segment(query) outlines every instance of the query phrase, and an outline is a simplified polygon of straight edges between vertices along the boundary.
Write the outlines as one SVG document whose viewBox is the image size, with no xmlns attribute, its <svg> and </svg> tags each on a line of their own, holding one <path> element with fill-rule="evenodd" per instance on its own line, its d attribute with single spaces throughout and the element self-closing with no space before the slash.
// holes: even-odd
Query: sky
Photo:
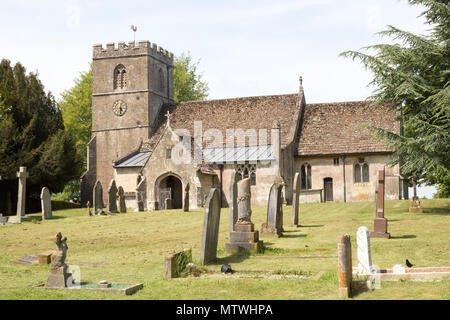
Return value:
<svg viewBox="0 0 450 320">
<path fill-rule="evenodd" d="M 92 57 L 92 45 L 110 42 L 133 41 L 134 35 L 130 25 L 137 25 L 136 40 L 149 40 L 177 55 L 189 52 L 195 61 L 199 61 L 198 69 L 209 86 L 209 99 L 295 93 L 299 86 L 299 76 L 302 76 L 307 103 L 333 102 L 363 100 L 371 94 L 373 88 L 367 86 L 371 79 L 371 73 L 357 62 L 338 56 L 341 52 L 390 41 L 375 34 L 390 25 L 416 33 L 424 34 L 430 28 L 419 15 L 424 7 L 409 5 L 406 0 L 286 0 L 270 1 L 264 0 L 228 1 L 208 0 L 125 1 L 69 0 L 17 0 L 3 3 L 0 15 L 0 58 L 7 58 L 13 63 L 20 62 L 31 72 L 37 72 L 47 91 L 51 91 L 58 100 L 63 91 L 71 88 L 80 72 L 88 70 Z M 434 188 L 419 188 L 419 196 L 431 197 Z"/>
</svg>

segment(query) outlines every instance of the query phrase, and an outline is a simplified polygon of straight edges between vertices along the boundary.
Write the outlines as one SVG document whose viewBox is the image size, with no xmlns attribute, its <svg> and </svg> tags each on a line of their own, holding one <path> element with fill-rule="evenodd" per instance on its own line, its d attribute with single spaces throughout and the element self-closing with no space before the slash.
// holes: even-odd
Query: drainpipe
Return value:
<svg viewBox="0 0 450 320">
<path fill-rule="evenodd" d="M 223 192 L 223 168 L 224 168 L 223 164 L 219 164 L 220 174 L 220 182 L 219 186 L 220 192 L 220 208 L 222 208 Z"/>
<path fill-rule="evenodd" d="M 344 202 L 346 202 L 346 185 L 345 168 L 345 160 L 346 156 L 344 155 L 341 156 L 342 160 L 343 176 L 343 188 Z"/>
</svg>

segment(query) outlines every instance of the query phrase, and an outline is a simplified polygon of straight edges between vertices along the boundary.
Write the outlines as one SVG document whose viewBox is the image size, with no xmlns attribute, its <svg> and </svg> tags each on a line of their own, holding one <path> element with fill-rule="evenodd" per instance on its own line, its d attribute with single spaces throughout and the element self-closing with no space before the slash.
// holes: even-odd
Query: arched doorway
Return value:
<svg viewBox="0 0 450 320">
<path fill-rule="evenodd" d="M 182 208 L 182 195 L 183 197 L 182 188 L 182 183 L 179 178 L 172 175 L 170 175 L 161 180 L 159 184 L 159 205 L 161 209 L 165 209 L 165 199 L 170 197 L 171 201 L 172 209 L 178 209 Z"/>
</svg>

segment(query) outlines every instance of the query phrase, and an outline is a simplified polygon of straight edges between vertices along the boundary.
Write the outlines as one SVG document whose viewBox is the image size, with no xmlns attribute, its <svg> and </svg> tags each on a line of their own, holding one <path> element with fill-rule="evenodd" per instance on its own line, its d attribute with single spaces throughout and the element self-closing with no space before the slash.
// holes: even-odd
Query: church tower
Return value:
<svg viewBox="0 0 450 320">
<path fill-rule="evenodd" d="M 114 175 L 113 162 L 127 155 L 138 147 L 139 142 L 149 138 L 155 121 L 163 104 L 173 102 L 174 97 L 173 82 L 173 54 L 149 41 L 140 41 L 137 45 L 133 42 L 125 43 L 120 41 L 117 46 L 113 43 L 108 43 L 104 49 L 101 44 L 93 46 L 93 54 L 92 135 L 88 147 L 88 155 L 87 172 L 81 177 L 81 202 L 84 207 L 88 199 L 92 204 L 92 189 L 96 180 L 100 181 L 105 191 Z"/>
</svg>

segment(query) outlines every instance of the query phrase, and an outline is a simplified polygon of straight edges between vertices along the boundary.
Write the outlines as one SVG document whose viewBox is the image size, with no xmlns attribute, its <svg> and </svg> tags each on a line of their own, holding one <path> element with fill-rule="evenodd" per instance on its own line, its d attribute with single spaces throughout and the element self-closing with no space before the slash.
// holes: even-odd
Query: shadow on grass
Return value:
<svg viewBox="0 0 450 320">
<path fill-rule="evenodd" d="M 28 217 L 30 219 L 29 221 L 25 220 L 25 222 L 41 222 L 43 221 L 42 216 L 25 216 Z M 53 215 L 52 218 L 44 220 L 45 221 L 52 220 L 65 219 L 68 217 L 66 216 L 57 216 Z"/>
<path fill-rule="evenodd" d="M 243 261 L 247 259 L 249 259 L 250 254 L 246 252 L 240 252 L 238 253 L 237 253 L 227 257 L 217 258 L 216 261 L 217 264 L 225 264 L 238 263 Z"/>
<path fill-rule="evenodd" d="M 325 227 L 323 226 L 325 225 L 299 225 L 299 227 L 308 228 Z"/>
<path fill-rule="evenodd" d="M 308 236 L 306 234 L 290 235 L 284 235 L 284 234 L 280 237 L 283 238 L 295 238 L 304 237 Z"/>
<path fill-rule="evenodd" d="M 403 235 L 401 236 L 391 236 L 391 239 L 408 239 L 417 238 L 417 236 L 415 235 Z"/>
<path fill-rule="evenodd" d="M 450 206 L 442 208 L 423 208 L 423 213 L 421 214 L 432 215 L 450 215 Z"/>
</svg>

